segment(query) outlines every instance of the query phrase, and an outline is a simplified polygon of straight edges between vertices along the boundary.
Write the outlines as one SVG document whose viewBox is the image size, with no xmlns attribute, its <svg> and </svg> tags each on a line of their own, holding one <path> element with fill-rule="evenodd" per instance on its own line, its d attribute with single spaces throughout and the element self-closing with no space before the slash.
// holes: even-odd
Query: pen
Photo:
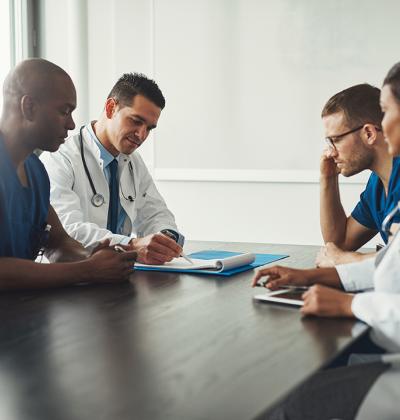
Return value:
<svg viewBox="0 0 400 420">
<path fill-rule="evenodd" d="M 191 264 L 195 264 L 194 263 L 183 251 L 180 255 L 182 257 Z"/>
<path fill-rule="evenodd" d="M 161 229 L 161 233 L 170 238 L 176 241 L 176 239 L 174 235 L 167 229 L 163 229 L 162 231 Z M 180 255 L 182 257 L 188 262 L 191 264 L 194 264 L 194 262 L 182 251 Z"/>
<path fill-rule="evenodd" d="M 121 253 L 127 252 L 126 251 L 126 250 L 120 246 L 119 245 L 115 245 L 114 248 L 115 251 Z"/>
</svg>

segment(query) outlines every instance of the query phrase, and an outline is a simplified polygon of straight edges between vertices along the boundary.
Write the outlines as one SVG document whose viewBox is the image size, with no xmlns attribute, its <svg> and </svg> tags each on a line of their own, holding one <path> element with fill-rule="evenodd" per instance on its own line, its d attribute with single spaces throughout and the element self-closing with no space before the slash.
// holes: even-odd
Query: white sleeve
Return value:
<svg viewBox="0 0 400 420">
<path fill-rule="evenodd" d="M 340 278 L 342 284 L 345 290 L 349 292 L 356 291 L 372 289 L 374 286 L 374 282 L 375 258 L 371 257 L 362 261 L 346 264 L 339 265 L 335 266 Z"/>
<path fill-rule="evenodd" d="M 377 292 L 367 292 L 355 295 L 352 302 L 352 310 L 355 316 L 369 325 L 373 328 L 374 340 L 387 349 L 391 351 L 398 351 L 400 347 L 400 294 Z"/>
<path fill-rule="evenodd" d="M 171 229 L 179 232 L 175 220 L 174 216 L 167 206 L 164 200 L 158 190 L 151 176 L 140 155 L 137 155 L 140 167 L 140 186 L 139 190 L 141 195 L 140 200 L 143 200 L 143 205 L 138 209 L 138 213 L 134 223 L 135 229 L 139 236 L 145 236 L 159 231 L 163 229 Z"/>
<path fill-rule="evenodd" d="M 400 281 L 399 277 L 400 269 L 400 231 L 395 236 L 390 244 L 385 248 L 385 252 L 375 270 L 374 281 L 375 290 L 379 292 L 400 293 Z"/>
<path fill-rule="evenodd" d="M 117 244 L 124 240 L 127 236 L 114 234 L 108 230 L 100 227 L 96 223 L 85 222 L 79 196 L 74 192 L 73 187 L 75 180 L 73 168 L 69 159 L 59 152 L 53 153 L 44 152 L 40 157 L 49 175 L 51 185 L 50 194 L 51 204 L 57 213 L 64 228 L 69 235 L 87 248 L 93 248 L 101 241 L 105 239 L 111 239 L 111 245 Z"/>
</svg>

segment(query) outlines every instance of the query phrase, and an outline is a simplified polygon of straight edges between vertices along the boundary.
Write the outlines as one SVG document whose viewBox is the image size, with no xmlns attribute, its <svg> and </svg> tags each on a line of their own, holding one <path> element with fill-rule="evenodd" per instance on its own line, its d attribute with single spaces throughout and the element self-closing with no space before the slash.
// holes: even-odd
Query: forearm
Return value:
<svg viewBox="0 0 400 420">
<path fill-rule="evenodd" d="M 322 235 L 325 243 L 332 242 L 339 246 L 340 246 L 345 242 L 346 236 L 347 217 L 340 200 L 338 177 L 320 177 L 320 222 Z"/>
<path fill-rule="evenodd" d="M 0 258 L 0 291 L 22 289 L 36 289 L 54 287 L 59 287 L 87 281 L 89 280 L 90 270 L 88 270 L 86 262 L 47 264 L 41 264 L 28 260 L 13 258 Z"/>
<path fill-rule="evenodd" d="M 347 264 L 353 262 L 362 261 L 370 258 L 374 258 L 376 256 L 376 252 L 372 252 L 366 253 L 347 251 L 344 251 L 342 254 L 335 259 L 335 265 L 340 264 Z"/>
<path fill-rule="evenodd" d="M 338 289 L 342 289 L 342 285 L 337 270 L 333 267 L 326 268 L 310 269 L 305 270 L 308 281 L 308 285 L 311 286 L 317 284 L 323 285 L 334 288 Z"/>
<path fill-rule="evenodd" d="M 90 256 L 90 252 L 86 249 L 78 242 L 66 235 L 58 245 L 53 248 L 46 249 L 45 255 L 51 263 L 58 262 L 67 262 L 82 261 Z"/>
<path fill-rule="evenodd" d="M 173 214 L 165 207 L 158 209 L 155 208 L 155 204 L 150 206 L 144 206 L 140 211 L 138 215 L 138 219 L 135 223 L 135 229 L 140 235 L 137 236 L 146 236 L 160 231 L 164 229 L 171 229 L 175 231 L 178 231 L 177 225 L 176 225 Z"/>
<path fill-rule="evenodd" d="M 336 265 L 335 268 L 340 278 L 340 281 L 344 290 L 351 292 L 371 289 L 375 287 L 374 286 L 375 258 L 368 258 L 361 261 Z"/>
<path fill-rule="evenodd" d="M 138 234 L 138 236 L 144 236 L 155 233 L 164 229 L 171 229 L 178 231 L 173 213 L 169 210 L 165 201 L 157 189 L 151 177 L 146 170 L 146 174 L 141 181 L 140 187 L 140 191 L 146 191 L 146 195 L 144 204 L 138 212 L 137 217 L 134 223 L 134 229 Z"/>
</svg>

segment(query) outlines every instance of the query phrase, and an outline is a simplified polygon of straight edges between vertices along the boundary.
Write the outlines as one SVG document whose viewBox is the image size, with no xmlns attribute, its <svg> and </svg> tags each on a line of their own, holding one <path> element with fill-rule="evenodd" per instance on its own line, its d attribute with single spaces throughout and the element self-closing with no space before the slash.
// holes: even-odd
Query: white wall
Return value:
<svg viewBox="0 0 400 420">
<path fill-rule="evenodd" d="M 155 134 L 142 148 L 142 155 L 152 170 L 160 190 L 176 215 L 179 226 L 189 239 L 318 244 L 322 242 L 319 227 L 318 157 L 322 149 L 322 131 L 319 114 L 326 99 L 337 91 L 356 83 L 367 82 L 379 85 L 390 65 L 397 61 L 397 42 L 400 32 L 396 19 L 400 12 L 400 3 L 394 0 L 377 3 L 373 0 L 322 1 L 316 0 L 104 0 L 41 0 L 42 56 L 61 64 L 78 82 L 78 123 L 96 118 L 112 85 L 123 72 L 139 71 L 156 78 L 168 101 Z M 356 203 L 367 175 L 363 175 L 342 185 L 342 197 L 345 208 L 350 211 Z M 77 38 L 72 36 L 78 10 L 87 13 L 87 26 Z M 87 66 L 86 80 L 81 74 L 83 62 Z"/>
</svg>

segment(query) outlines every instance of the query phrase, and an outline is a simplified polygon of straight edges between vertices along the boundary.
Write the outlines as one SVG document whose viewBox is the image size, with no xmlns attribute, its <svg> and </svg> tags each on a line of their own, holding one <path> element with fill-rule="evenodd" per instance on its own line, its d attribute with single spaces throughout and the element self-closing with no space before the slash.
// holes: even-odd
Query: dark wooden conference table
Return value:
<svg viewBox="0 0 400 420">
<path fill-rule="evenodd" d="M 318 369 L 327 365 L 367 330 L 363 324 L 355 336 L 353 320 L 302 318 L 298 309 L 255 302 L 251 297 L 259 291 L 249 287 L 253 272 L 245 272 L 229 278 L 171 273 L 137 272 L 132 275 L 129 283 L 98 286 L 80 286 L 36 292 L 2 293 L 0 297 L 1 336 L 0 341 L 0 420 L 50 420 L 205 419 L 254 419 Z M 279 264 L 299 267 L 312 266 L 318 247 L 306 246 L 204 242 L 189 242 L 186 248 L 188 252 L 210 249 L 281 254 L 290 254 Z"/>
</svg>

